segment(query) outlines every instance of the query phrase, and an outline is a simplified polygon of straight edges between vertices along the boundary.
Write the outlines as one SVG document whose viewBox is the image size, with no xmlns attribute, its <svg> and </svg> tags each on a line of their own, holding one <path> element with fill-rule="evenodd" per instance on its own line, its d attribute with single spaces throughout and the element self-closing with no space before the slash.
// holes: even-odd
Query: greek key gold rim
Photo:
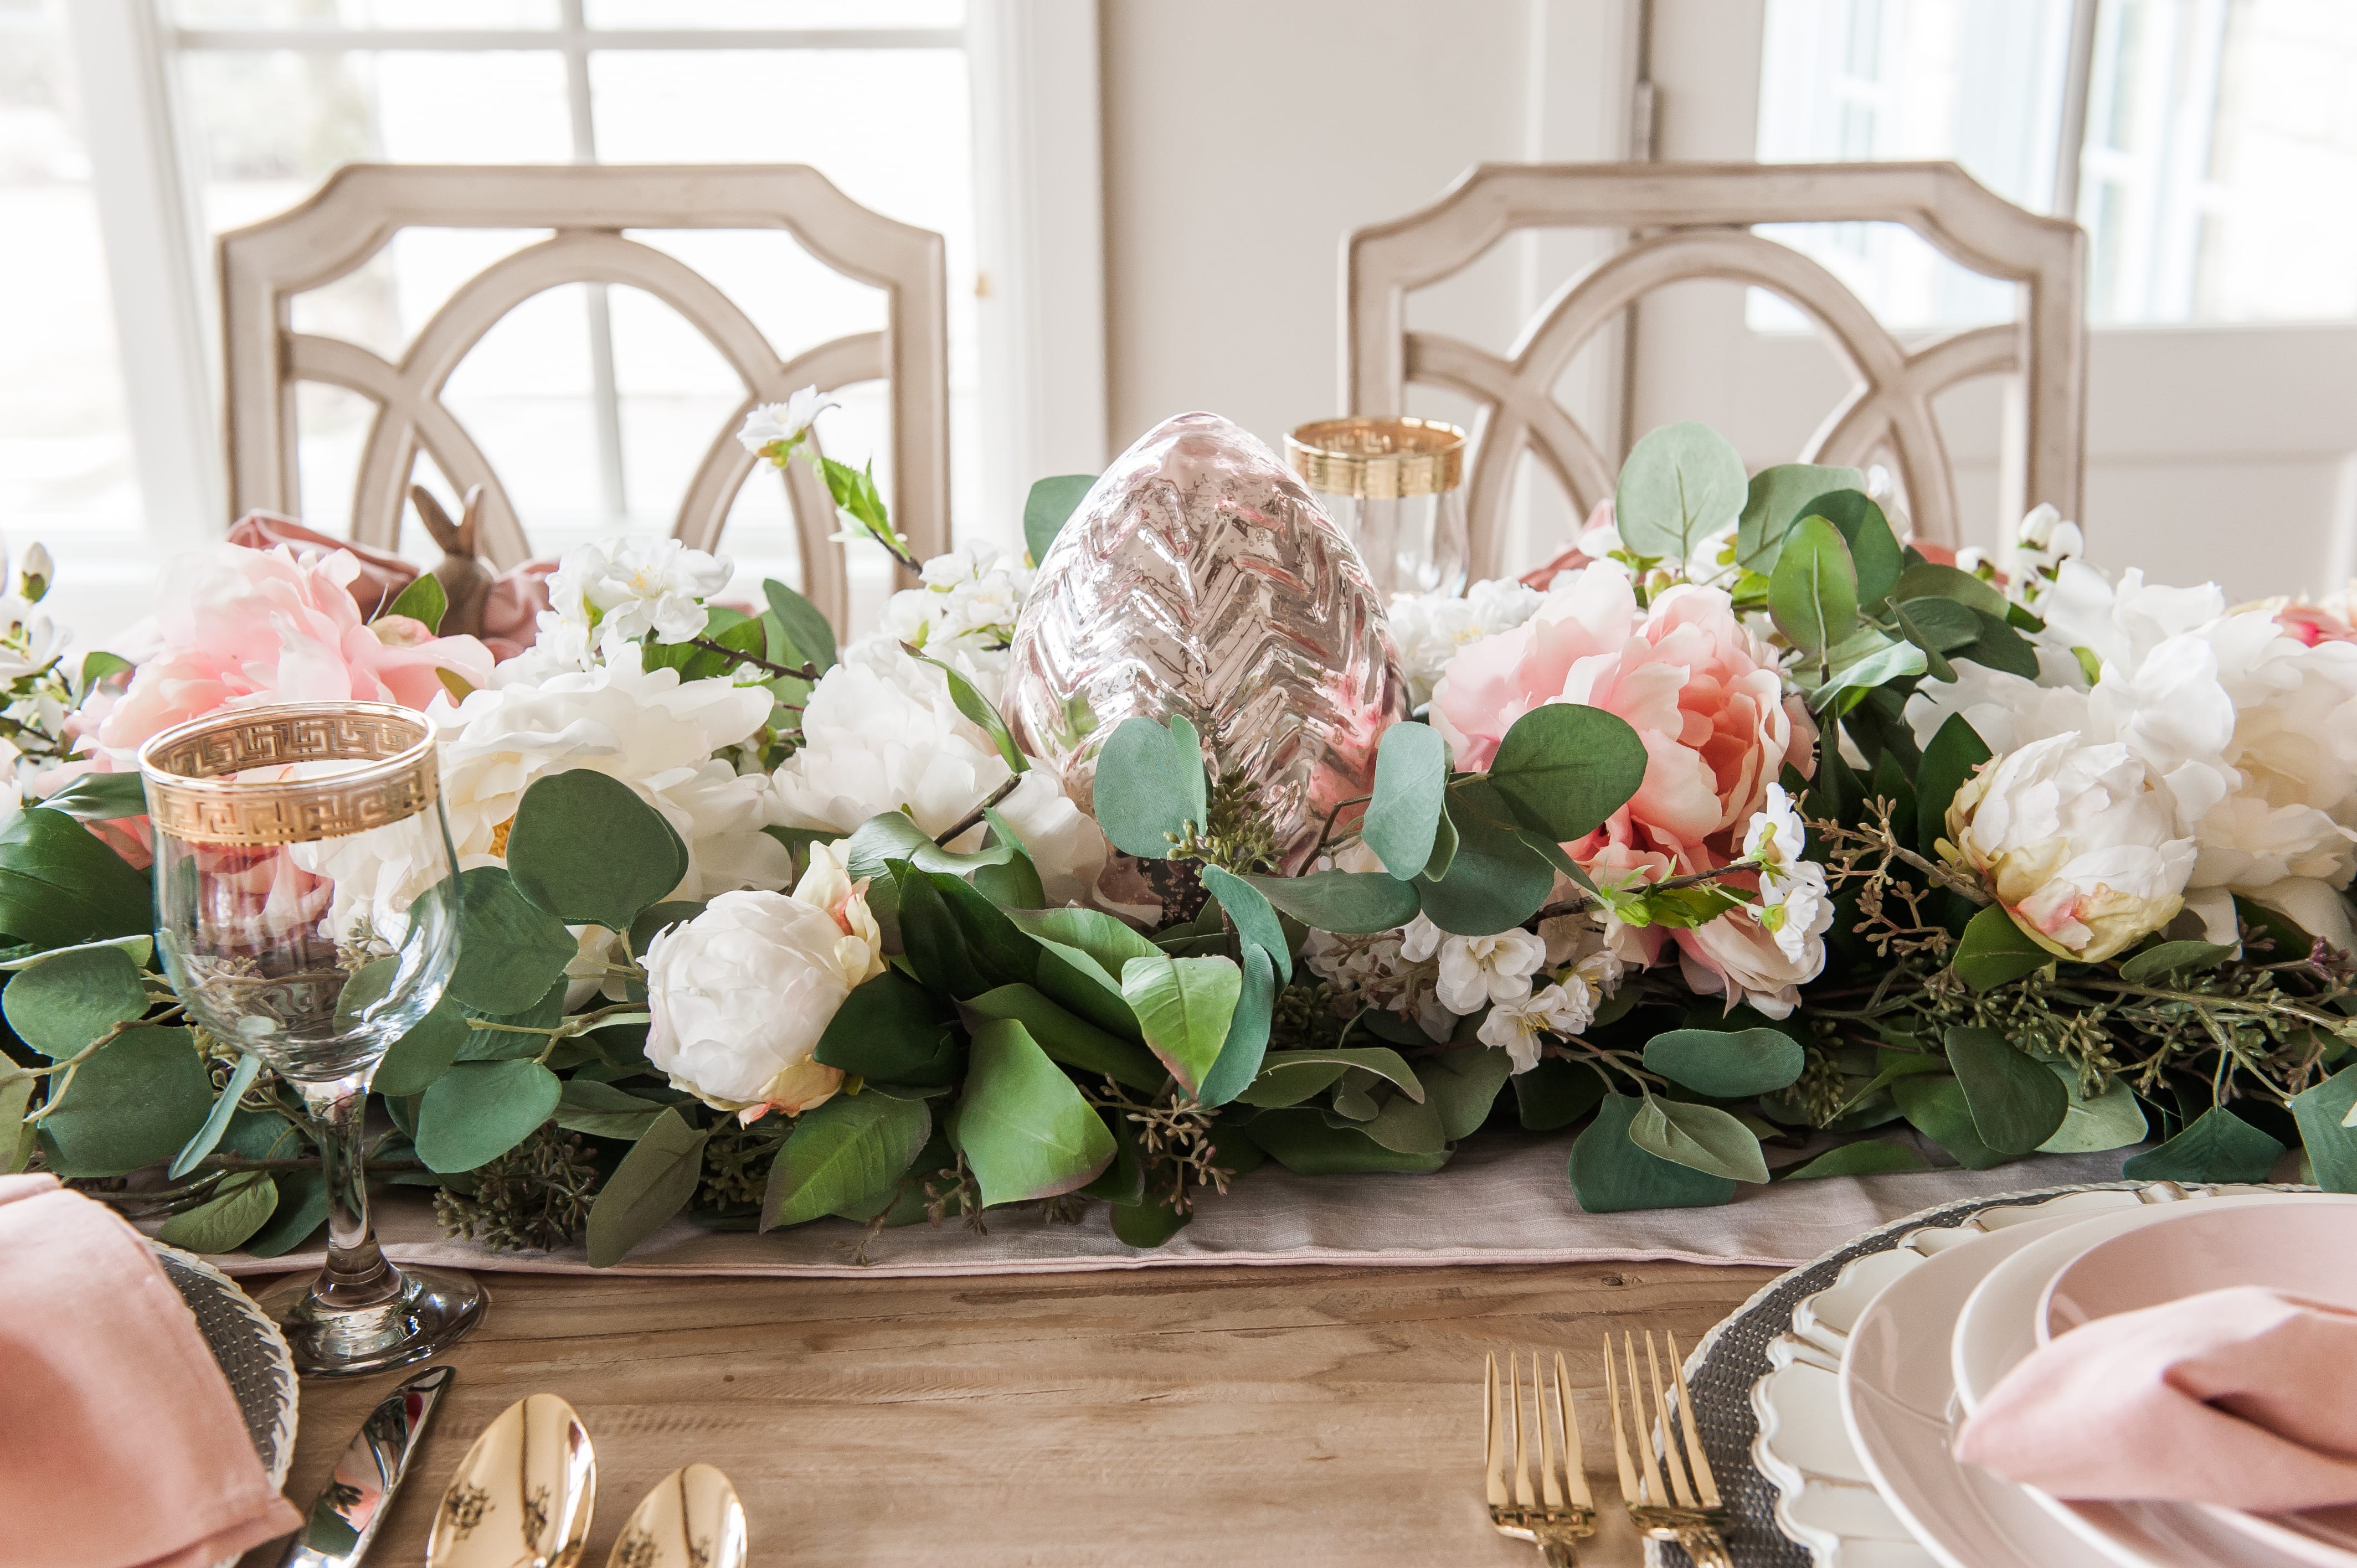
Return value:
<svg viewBox="0 0 2357 1568">
<path fill-rule="evenodd" d="M 1390 499 L 1435 494 L 1455 489 L 1462 482 L 1466 431 L 1452 424 L 1405 416 L 1379 417 L 1356 416 L 1316 421 L 1297 427 L 1286 436 L 1287 454 L 1295 470 L 1315 491 L 1366 499 Z"/>
<path fill-rule="evenodd" d="M 228 846 L 264 846 L 311 842 L 362 832 L 422 812 L 437 800 L 439 776 L 434 729 L 420 713 L 395 705 L 368 703 L 313 703 L 262 706 L 219 713 L 169 729 L 146 741 L 138 753 L 151 822 L 158 832 L 186 842 Z M 323 779 L 247 781 L 217 777 L 250 768 L 322 760 L 364 761 L 374 765 Z"/>
</svg>

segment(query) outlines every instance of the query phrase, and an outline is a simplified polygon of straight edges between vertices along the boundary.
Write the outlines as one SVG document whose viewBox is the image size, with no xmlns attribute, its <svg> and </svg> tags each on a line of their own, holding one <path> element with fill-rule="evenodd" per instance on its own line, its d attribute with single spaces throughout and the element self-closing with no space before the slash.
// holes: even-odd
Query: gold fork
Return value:
<svg viewBox="0 0 2357 1568">
<path fill-rule="evenodd" d="M 1612 1348 L 1607 1335 L 1604 1359 L 1619 1480 L 1632 1521 L 1642 1535 L 1682 1546 L 1697 1568 L 1733 1568 L 1721 1530 L 1727 1520 L 1709 1466 L 1703 1453 L 1674 1335 L 1667 1336 L 1670 1362 L 1682 1419 L 1686 1463 L 1682 1469 L 1677 1448 L 1672 1442 L 1660 1362 L 1650 1329 L 1646 1346 L 1653 1412 L 1663 1436 L 1662 1452 L 1657 1462 L 1646 1416 L 1631 1335 L 1623 1334 L 1629 1424 L 1634 1427 L 1641 1470 L 1632 1463 Z"/>
<path fill-rule="evenodd" d="M 1518 1358 L 1510 1351 L 1507 1377 L 1512 1400 L 1501 1400 L 1494 1353 L 1488 1355 L 1484 1389 L 1485 1475 L 1488 1506 L 1495 1528 L 1502 1534 L 1537 1543 L 1549 1568 L 1575 1568 L 1578 1559 L 1574 1542 L 1595 1532 L 1595 1509 L 1585 1476 L 1577 1420 L 1564 1359 L 1559 1352 L 1555 1355 L 1555 1419 L 1550 1423 L 1542 1388 L 1540 1359 L 1534 1351 L 1531 1369 L 1532 1424 L 1536 1427 L 1539 1487 L 1534 1496 L 1531 1474 L 1533 1449 L 1523 1414 Z M 1510 1494 L 1506 1447 L 1499 1432 L 1501 1412 L 1512 1418 L 1512 1476 Z"/>
</svg>

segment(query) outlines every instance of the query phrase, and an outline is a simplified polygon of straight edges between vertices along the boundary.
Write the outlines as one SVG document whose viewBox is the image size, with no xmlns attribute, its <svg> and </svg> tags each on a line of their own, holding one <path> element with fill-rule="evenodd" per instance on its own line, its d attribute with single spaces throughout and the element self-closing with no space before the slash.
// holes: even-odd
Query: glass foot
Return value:
<svg viewBox="0 0 2357 1568">
<path fill-rule="evenodd" d="M 328 1377 L 365 1374 L 425 1359 L 445 1350 L 480 1322 L 489 1296 L 469 1275 L 415 1267 L 397 1270 L 398 1291 L 382 1303 L 353 1308 L 330 1306 L 316 1294 L 317 1278 L 293 1278 L 262 1294 L 258 1302 L 283 1328 L 299 1375 Z"/>
</svg>

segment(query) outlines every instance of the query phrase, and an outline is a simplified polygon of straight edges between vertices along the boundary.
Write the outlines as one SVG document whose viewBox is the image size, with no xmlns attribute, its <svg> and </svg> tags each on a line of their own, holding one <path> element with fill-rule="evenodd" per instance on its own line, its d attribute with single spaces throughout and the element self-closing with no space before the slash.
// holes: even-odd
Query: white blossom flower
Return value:
<svg viewBox="0 0 2357 1568">
<path fill-rule="evenodd" d="M 1532 991 L 1528 995 L 1493 1004 L 1476 1033 L 1482 1042 L 1508 1052 L 1514 1074 L 1530 1071 L 1540 1060 L 1541 1034 L 1578 1035 L 1594 1020 L 1595 996 L 1584 981 L 1575 976 Z"/>
<path fill-rule="evenodd" d="M 2058 956 L 2094 963 L 2124 950 L 2175 917 L 2196 856 L 2192 839 L 2176 834 L 2173 805 L 2148 766 L 2122 743 L 2091 745 L 2074 734 L 2041 739 L 1989 763 L 1959 788 L 1948 810 L 1943 851 L 1978 874 L 2027 936 Z"/>
<path fill-rule="evenodd" d="M 654 937 L 645 956 L 650 1018 L 646 1057 L 676 1087 L 748 1122 L 773 1109 L 797 1115 L 828 1100 L 841 1085 L 843 1072 L 815 1061 L 814 1053 L 826 1027 L 852 989 L 881 968 L 872 919 L 857 890 L 842 895 L 841 916 L 800 897 L 763 890 L 722 894 L 694 919 Z"/>
<path fill-rule="evenodd" d="M 1474 582 L 1462 597 L 1439 594 L 1394 596 L 1389 614 L 1391 628 L 1409 686 L 1412 706 L 1429 701 L 1433 687 L 1451 658 L 1470 643 L 1522 626 L 1544 601 L 1546 596 L 1513 578 Z"/>
<path fill-rule="evenodd" d="M 875 640 L 855 646 L 814 687 L 804 706 L 802 746 L 778 768 L 773 778 L 772 820 L 780 825 L 848 833 L 877 814 L 905 810 L 926 832 L 938 835 L 964 819 L 1011 776 L 1011 770 L 985 732 L 957 711 L 943 674 L 892 646 Z M 1070 801 L 1051 768 L 1036 760 L 996 809 L 1023 841 L 1050 899 L 1060 903 L 1086 897 L 1103 869 L 1106 845 L 1095 823 Z M 985 830 L 976 825 L 952 841 L 952 849 L 979 848 Z"/>
<path fill-rule="evenodd" d="M 1828 906 L 1813 931 L 1802 926 L 1803 936 L 1792 951 L 1755 916 L 1746 911 L 1731 911 L 1680 934 L 1678 951 L 1682 974 L 1689 989 L 1698 995 L 1721 995 L 1727 1009 L 1744 1003 L 1769 1018 L 1788 1017 L 1799 1002 L 1799 988 L 1822 973 L 1825 957 L 1821 936 L 1832 919 Z"/>
<path fill-rule="evenodd" d="M 1781 876 L 1760 875 L 1761 902 L 1746 906 L 1747 913 L 1775 939 L 1780 950 L 1792 963 L 1821 972 L 1824 960 L 1822 939 L 1833 922 L 1834 910 L 1824 867 L 1812 862 L 1798 861 Z"/>
<path fill-rule="evenodd" d="M 1340 935 L 1312 929 L 1304 943 L 1303 961 L 1311 972 L 1326 982 L 1335 999 L 1336 1011 L 1347 1016 L 1366 1005 L 1380 1007 L 1416 1025 L 1429 1037 L 1438 1042 L 1449 1038 L 1457 1017 L 1438 1002 L 1434 967 L 1429 959 L 1411 961 L 1402 951 L 1402 930 Z"/>
<path fill-rule="evenodd" d="M 18 591 L 27 602 L 37 603 L 44 597 L 55 576 L 54 562 L 44 545 L 38 541 L 27 547 L 22 561 Z M 0 553 L 0 579 L 5 576 L 5 553 Z"/>
<path fill-rule="evenodd" d="M 619 536 L 567 550 L 548 583 L 552 612 L 560 620 L 597 634 L 601 649 L 614 639 L 639 640 L 651 632 L 659 641 L 676 643 L 702 634 L 707 618 L 703 600 L 725 588 L 734 573 L 730 560 L 691 548 L 671 537 Z"/>
<path fill-rule="evenodd" d="M 1608 911 L 1585 909 L 1569 914 L 1551 917 L 1540 922 L 1537 933 L 1545 947 L 1545 965 L 1560 977 L 1577 976 L 1601 998 L 1614 995 L 1625 972 L 1644 967 L 1650 960 L 1634 930 Z"/>
<path fill-rule="evenodd" d="M 453 844 L 462 867 L 503 863 L 507 832 L 526 787 L 546 773 L 589 768 L 629 784 L 665 816 L 689 849 L 690 871 L 673 897 L 694 899 L 736 888 L 779 888 L 791 874 L 785 847 L 765 832 L 770 814 L 766 778 L 740 775 L 714 754 L 742 743 L 767 721 L 772 702 L 767 691 L 716 680 L 682 682 L 676 669 L 644 671 L 636 649 L 625 644 L 598 669 L 477 691 L 455 707 L 439 699 L 430 712 L 442 728 L 443 793 Z"/>
<path fill-rule="evenodd" d="M 1805 824 L 1791 797 L 1780 783 L 1768 785 L 1765 802 L 1748 825 L 1741 850 L 1742 858 L 1759 864 L 1763 884 L 1790 877 L 1806 844 Z"/>
<path fill-rule="evenodd" d="M 921 587 L 896 592 L 887 603 L 879 635 L 853 644 L 858 650 L 874 642 L 906 643 L 952 665 L 969 677 L 987 699 L 996 703 L 1003 687 L 1015 626 L 1027 599 L 1033 575 L 1015 554 L 988 541 L 978 540 L 926 562 L 920 572 Z"/>
<path fill-rule="evenodd" d="M 18 768 L 20 750 L 11 742 L 0 737 L 0 811 L 15 811 L 23 804 L 23 788 Z"/>
<path fill-rule="evenodd" d="M 1519 1000 L 1530 994 L 1534 977 L 1545 962 L 1546 945 L 1534 933 L 1515 928 L 1489 936 L 1469 938 L 1443 932 L 1420 912 L 1403 930 L 1401 951 L 1411 962 L 1438 958 L 1437 994 L 1442 1004 L 1456 1015 L 1469 1015 L 1488 1004 Z"/>
<path fill-rule="evenodd" d="M 768 456 L 782 466 L 787 452 L 771 450 L 781 444 L 789 450 L 805 436 L 820 413 L 841 405 L 833 399 L 823 395 L 813 383 L 791 394 L 786 403 L 759 405 L 748 413 L 737 435 L 741 446 L 758 456 Z"/>
<path fill-rule="evenodd" d="M 1980 575 L 1984 566 L 1988 565 L 1989 558 L 1987 552 L 1977 546 L 1965 546 L 1956 550 L 1954 564 L 1959 570 L 1972 575 Z"/>
</svg>

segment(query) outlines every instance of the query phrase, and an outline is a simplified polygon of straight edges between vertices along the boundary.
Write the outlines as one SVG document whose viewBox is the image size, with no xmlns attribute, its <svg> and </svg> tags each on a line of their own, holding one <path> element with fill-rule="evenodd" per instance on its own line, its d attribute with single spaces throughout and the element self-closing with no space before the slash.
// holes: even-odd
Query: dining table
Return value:
<svg viewBox="0 0 2357 1568">
<path fill-rule="evenodd" d="M 1168 1564 L 1416 1565 L 1535 1562 L 1534 1548 L 1492 1532 L 1481 1484 L 1484 1354 L 1560 1352 L 1567 1363 L 1599 1529 L 1580 1557 L 1598 1568 L 1640 1564 L 1642 1548 L 1619 1502 L 1601 1358 L 1608 1332 L 1668 1328 L 1687 1349 L 1780 1271 L 1674 1261 L 1534 1265 L 1192 1267 L 956 1277 L 724 1277 L 484 1273 L 493 1303 L 481 1327 L 438 1359 L 457 1373 L 370 1554 L 377 1568 L 422 1563 L 440 1493 L 471 1441 L 509 1404 L 536 1391 L 560 1394 L 577 1410 L 597 1448 L 598 1501 L 583 1563 L 602 1565 L 633 1502 L 673 1468 L 701 1460 L 726 1472 L 745 1501 L 755 1563 Z M 302 1383 L 300 1431 L 286 1492 L 300 1507 L 317 1492 L 354 1429 L 404 1372 Z M 282 1544 L 249 1552 L 242 1568 L 276 1568 Z"/>
</svg>

